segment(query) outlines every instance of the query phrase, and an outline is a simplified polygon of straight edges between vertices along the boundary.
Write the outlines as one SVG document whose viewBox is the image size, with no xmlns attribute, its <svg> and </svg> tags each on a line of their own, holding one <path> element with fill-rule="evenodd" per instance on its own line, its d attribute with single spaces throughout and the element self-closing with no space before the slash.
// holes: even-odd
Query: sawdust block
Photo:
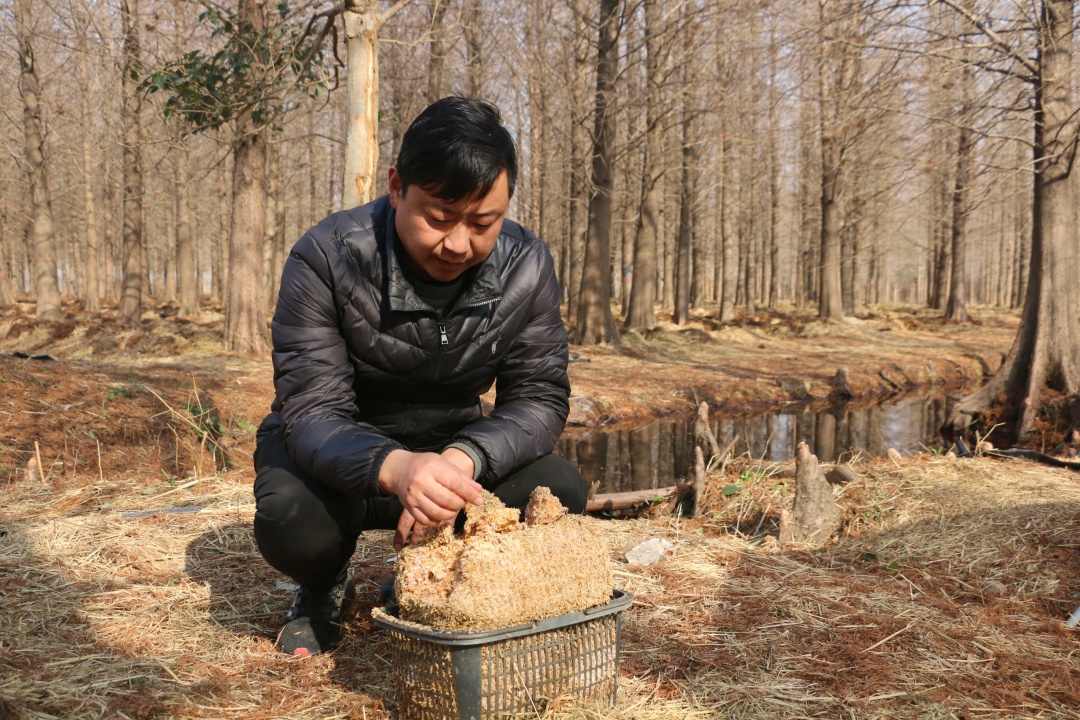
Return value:
<svg viewBox="0 0 1080 720">
<path fill-rule="evenodd" d="M 506 507 L 492 494 L 485 492 L 483 507 L 469 506 L 463 536 L 457 537 L 447 527 L 428 533 L 424 543 L 406 548 L 399 555 L 395 587 L 401 619 L 447 631 L 484 631 L 522 624 L 581 610 L 610 601 L 614 584 L 608 540 L 595 529 L 595 520 L 567 513 L 546 488 L 536 488 L 526 509 L 527 523 L 519 522 L 519 509 Z"/>
</svg>

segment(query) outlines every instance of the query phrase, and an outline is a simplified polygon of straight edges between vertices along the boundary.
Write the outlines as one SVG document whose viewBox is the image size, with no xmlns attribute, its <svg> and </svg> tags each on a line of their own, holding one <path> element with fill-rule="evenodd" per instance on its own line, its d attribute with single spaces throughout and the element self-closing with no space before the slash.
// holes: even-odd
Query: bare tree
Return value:
<svg viewBox="0 0 1080 720">
<path fill-rule="evenodd" d="M 966 251 L 968 243 L 967 232 L 967 220 L 970 209 L 973 155 L 974 149 L 974 132 L 971 126 L 974 89 L 974 72 L 970 61 L 968 47 L 962 49 L 961 67 L 959 74 L 959 84 L 960 106 L 957 114 L 959 125 L 957 132 L 956 165 L 951 203 L 952 212 L 951 235 L 951 278 L 945 316 L 952 321 L 965 322 L 970 319 L 967 309 L 967 299 L 968 293 Z M 974 0 L 963 0 L 963 7 L 968 14 L 974 11 Z"/>
<path fill-rule="evenodd" d="M 57 275 L 57 260 L 54 233 L 51 195 L 47 175 L 41 103 L 41 90 L 34 49 L 32 44 L 33 26 L 30 0 L 15 0 L 16 35 L 18 44 L 20 70 L 19 89 L 23 104 L 25 167 L 29 179 L 33 233 L 34 281 L 38 319 L 57 320 L 61 318 L 61 299 Z"/>
<path fill-rule="evenodd" d="M 445 32 L 443 26 L 444 21 L 449 5 L 448 0 L 431 0 L 430 6 L 431 20 L 429 32 L 429 54 L 427 88 L 426 97 L 429 104 L 434 102 L 442 97 L 442 90 L 443 70 L 446 51 L 444 40 Z"/>
<path fill-rule="evenodd" d="M 621 0 L 600 0 L 593 160 L 592 169 L 593 190 L 589 201 L 589 226 L 576 328 L 576 341 L 583 344 L 593 344 L 605 342 L 618 343 L 620 339 L 611 310 L 610 261 L 610 239 L 612 214 L 613 162 L 616 121 L 614 89 L 618 68 L 618 39 Z"/>
<path fill-rule="evenodd" d="M 175 167 L 174 187 L 173 185 L 176 219 L 175 258 L 179 303 L 178 316 L 193 316 L 199 313 L 198 289 L 196 284 L 195 249 L 192 236 L 189 185 L 189 148 L 181 142 L 180 146 L 174 151 Z"/>
<path fill-rule="evenodd" d="M 634 243 L 632 282 L 629 307 L 625 323 L 625 329 L 648 328 L 656 324 L 654 305 L 656 298 L 656 275 L 657 251 L 660 217 L 661 180 L 665 172 L 663 152 L 663 124 L 666 114 L 663 102 L 662 90 L 668 53 L 664 39 L 664 29 L 661 3 L 657 0 L 644 0 L 645 41 L 646 47 L 646 102 L 645 153 L 641 184 L 641 202 Z"/>
<path fill-rule="evenodd" d="M 1077 113 L 1072 94 L 1074 13 L 1073 0 L 1043 0 L 1032 23 L 1037 49 L 1034 62 L 1024 52 L 1005 41 L 985 18 L 975 14 L 965 3 L 943 0 L 967 20 L 980 41 L 1012 64 L 1013 72 L 1025 77 L 1033 88 L 1034 126 L 1033 162 L 1034 174 L 1030 268 L 1020 327 L 1003 364 L 988 383 L 956 404 L 949 423 L 960 430 L 972 416 L 978 417 L 1005 398 L 997 421 L 1012 421 L 1016 440 L 1023 441 L 1030 437 L 1046 389 L 1063 393 L 1072 404 L 1073 426 L 1080 425 L 1077 394 L 1080 389 L 1080 330 L 1077 317 L 1076 218 L 1072 170 L 1077 148 Z"/>
<path fill-rule="evenodd" d="M 485 60 L 483 50 L 483 39 L 486 33 L 486 29 L 483 23 L 483 0 L 463 0 L 464 24 L 464 33 L 466 42 L 468 91 L 469 97 L 480 98 L 484 97 L 485 89 Z"/>
<path fill-rule="evenodd" d="M 139 323 L 142 311 L 143 271 L 143 205 L 144 185 L 142 161 L 141 95 L 138 81 L 141 59 L 138 0 L 121 0 L 122 42 L 122 61 L 121 76 L 123 108 L 122 112 L 123 138 L 123 275 L 118 315 L 129 323 Z"/>
</svg>

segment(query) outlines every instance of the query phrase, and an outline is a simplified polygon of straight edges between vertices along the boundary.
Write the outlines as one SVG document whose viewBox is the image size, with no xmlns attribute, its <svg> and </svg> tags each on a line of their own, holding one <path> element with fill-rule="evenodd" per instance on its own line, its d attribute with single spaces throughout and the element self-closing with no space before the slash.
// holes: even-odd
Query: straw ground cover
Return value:
<svg viewBox="0 0 1080 720">
<path fill-rule="evenodd" d="M 846 522 L 842 538 L 821 550 L 779 549 L 772 540 L 779 508 L 788 500 L 790 467 L 738 460 L 710 477 L 701 518 L 693 521 L 662 515 L 628 521 L 593 521 L 615 548 L 616 585 L 637 594 L 625 617 L 619 703 L 614 709 L 560 704 L 551 716 L 568 720 L 738 717 L 1075 717 L 1080 703 L 1080 638 L 1062 622 L 1080 601 L 1080 481 L 1067 471 L 1013 461 L 924 457 L 860 463 L 857 480 L 838 491 Z M 260 560 L 250 533 L 250 427 L 262 410 L 251 398 L 267 388 L 238 371 L 193 375 L 180 369 L 144 367 L 111 372 L 92 365 L 0 361 L 0 478 L 0 718 L 393 718 L 394 702 L 386 639 L 369 621 L 379 583 L 390 575 L 390 533 L 365 534 L 353 562 L 361 598 L 349 616 L 345 645 L 328 657 L 298 660 L 275 655 L 270 640 L 291 600 L 291 590 Z M 656 535 L 675 545 L 665 560 L 648 568 L 619 563 L 620 549 Z M 125 513 L 186 507 L 200 510 L 126 518 Z"/>
</svg>

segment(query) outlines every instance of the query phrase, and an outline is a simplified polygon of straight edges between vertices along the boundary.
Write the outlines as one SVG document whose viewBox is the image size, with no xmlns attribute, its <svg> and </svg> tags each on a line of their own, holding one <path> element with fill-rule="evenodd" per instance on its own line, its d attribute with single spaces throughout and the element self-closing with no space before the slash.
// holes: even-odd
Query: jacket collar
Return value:
<svg viewBox="0 0 1080 720">
<path fill-rule="evenodd" d="M 433 308 L 421 299 L 402 271 L 395 248 L 400 244 L 396 232 L 395 209 L 386 201 L 385 235 L 383 249 L 387 270 L 387 293 L 391 311 L 423 311 L 434 312 Z M 500 261 L 506 254 L 506 238 L 501 232 L 491 253 L 481 264 L 467 271 L 473 276 L 449 313 L 466 306 L 485 303 L 499 299 L 503 292 L 503 285 L 499 268 L 504 264 Z"/>
</svg>

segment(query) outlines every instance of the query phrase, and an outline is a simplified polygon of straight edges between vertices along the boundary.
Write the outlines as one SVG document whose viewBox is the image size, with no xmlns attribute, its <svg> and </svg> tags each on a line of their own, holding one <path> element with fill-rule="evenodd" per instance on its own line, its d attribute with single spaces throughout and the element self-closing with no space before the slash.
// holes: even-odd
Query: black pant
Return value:
<svg viewBox="0 0 1080 720">
<path fill-rule="evenodd" d="M 306 474 L 288 456 L 281 431 L 277 429 L 260 438 L 255 454 L 255 498 L 254 535 L 261 554 L 270 565 L 303 586 L 318 590 L 328 588 L 343 578 L 360 532 L 375 529 L 395 529 L 403 508 L 397 497 L 353 498 L 326 487 Z M 564 458 L 549 454 L 518 470 L 490 490 L 507 506 L 524 509 L 534 488 L 545 485 L 572 513 L 584 513 L 589 489 L 578 471 Z"/>
</svg>

